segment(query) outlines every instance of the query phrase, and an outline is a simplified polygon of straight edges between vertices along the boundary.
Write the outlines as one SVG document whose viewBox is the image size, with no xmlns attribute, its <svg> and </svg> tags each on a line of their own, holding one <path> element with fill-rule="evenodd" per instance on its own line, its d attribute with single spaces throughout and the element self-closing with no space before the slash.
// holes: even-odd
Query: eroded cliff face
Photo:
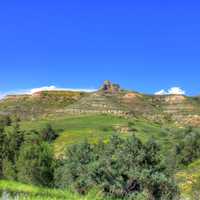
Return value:
<svg viewBox="0 0 200 200">
<path fill-rule="evenodd" d="M 189 97 L 182 95 L 147 95 L 136 92 L 124 90 L 117 84 L 115 84 L 110 81 L 105 81 L 98 91 L 89 93 L 64 91 L 43 91 L 35 93 L 31 95 L 11 95 L 0 101 L 0 113 L 5 113 L 16 114 L 25 119 L 39 118 L 42 117 L 66 115 L 100 114 L 109 114 L 126 117 L 143 117 L 153 121 L 164 123 L 167 121 L 172 121 L 177 124 L 184 125 L 189 125 L 200 126 L 200 97 Z"/>
<path fill-rule="evenodd" d="M 182 95 L 157 95 L 152 97 L 152 103 L 160 109 L 164 115 L 170 117 L 172 121 L 173 121 L 177 124 L 186 125 L 200 126 L 199 120 L 200 114 L 200 101 L 197 100 L 196 97 L 189 97 Z"/>
<path fill-rule="evenodd" d="M 192 104 L 188 99 L 186 96 L 180 95 L 157 95 L 152 97 L 152 103 L 153 103 L 158 106 L 164 111 L 162 112 L 170 113 L 174 114 L 172 113 L 187 112 L 192 112 L 195 108 Z"/>
<path fill-rule="evenodd" d="M 112 83 L 111 81 L 107 80 L 105 81 L 104 81 L 103 85 L 100 87 L 99 92 L 108 93 L 115 94 L 120 92 L 121 90 L 120 85 L 118 84 Z"/>
<path fill-rule="evenodd" d="M 81 99 L 73 104 L 68 106 L 65 110 L 66 113 L 76 114 L 97 113 L 111 114 L 126 117 L 143 117 L 153 121 L 160 122 L 160 123 L 171 122 L 182 125 L 189 125 L 200 126 L 200 103 L 194 102 L 194 99 L 183 95 L 146 95 L 135 92 L 123 90 L 118 84 L 114 84 L 110 81 L 105 81 L 98 91 L 91 94 Z"/>
</svg>

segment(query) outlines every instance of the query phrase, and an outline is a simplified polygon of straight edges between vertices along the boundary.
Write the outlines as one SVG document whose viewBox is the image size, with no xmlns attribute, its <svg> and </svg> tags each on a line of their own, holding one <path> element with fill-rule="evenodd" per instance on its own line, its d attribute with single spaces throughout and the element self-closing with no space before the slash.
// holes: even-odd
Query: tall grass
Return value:
<svg viewBox="0 0 200 200">
<path fill-rule="evenodd" d="M 0 180 L 0 196 L 2 200 L 111 200 L 113 199 L 103 197 L 102 193 L 97 190 L 93 190 L 86 195 L 87 196 L 82 196 L 76 193 L 66 189 L 67 190 L 52 189 L 36 187 L 37 186 L 28 185 L 16 182 L 10 181 Z"/>
</svg>

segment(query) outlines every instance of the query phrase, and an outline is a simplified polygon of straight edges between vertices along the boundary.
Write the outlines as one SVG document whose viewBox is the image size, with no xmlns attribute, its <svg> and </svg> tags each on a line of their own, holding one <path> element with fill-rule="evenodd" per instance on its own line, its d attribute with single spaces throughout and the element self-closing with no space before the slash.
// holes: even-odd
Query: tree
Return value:
<svg viewBox="0 0 200 200">
<path fill-rule="evenodd" d="M 167 167 L 163 163 L 160 154 L 160 147 L 154 140 L 150 140 L 148 143 L 144 144 L 137 138 L 133 136 L 127 139 L 123 139 L 117 136 L 113 136 L 108 144 L 100 142 L 96 145 L 92 145 L 87 142 L 73 146 L 69 149 L 65 156 L 66 158 L 61 166 L 56 171 L 55 177 L 57 186 L 64 187 L 70 185 L 76 189 L 80 193 L 86 193 L 91 187 L 96 186 L 102 189 L 103 192 L 114 197 L 125 198 L 138 198 L 143 194 L 148 195 L 148 198 L 152 200 L 156 199 L 157 200 L 165 199 L 172 200 L 178 195 L 178 191 L 172 175 L 168 172 Z"/>
<path fill-rule="evenodd" d="M 187 165 L 194 161 L 194 160 L 199 158 L 200 156 L 200 132 L 191 128 L 188 128 L 184 133 L 181 139 L 180 137 L 175 147 L 175 149 L 177 157 L 179 163 L 183 165 Z"/>
<path fill-rule="evenodd" d="M 24 132 L 20 127 L 18 123 L 14 123 L 11 127 L 3 129 L 4 128 L 0 128 L 0 177 L 11 180 L 18 180 L 23 182 L 46 186 L 52 186 L 53 184 L 54 161 L 52 147 L 49 143 L 44 141 L 40 133 L 34 130 Z M 48 128 L 48 134 L 52 136 L 53 134 L 51 128 Z"/>
<path fill-rule="evenodd" d="M 5 134 L 3 146 L 3 152 L 4 158 L 10 161 L 14 164 L 19 152 L 20 148 L 24 141 L 24 131 L 21 131 L 19 126 L 17 123 L 10 128 L 11 129 L 5 130 Z"/>
<path fill-rule="evenodd" d="M 10 180 L 16 180 L 17 178 L 16 168 L 15 163 L 14 163 L 6 158 L 4 160 L 3 158 L 2 167 L 3 178 Z"/>
<path fill-rule="evenodd" d="M 55 173 L 55 178 L 56 186 L 60 188 L 66 188 L 67 184 L 73 185 L 75 189 L 79 192 L 83 194 L 85 194 L 90 187 L 92 187 L 93 182 L 91 180 L 89 175 L 91 171 L 89 164 L 94 160 L 95 160 L 94 155 L 95 157 L 92 146 L 86 141 L 85 142 L 79 145 L 74 145 L 67 151 L 67 155 L 68 157 L 64 162 L 63 160 Z M 84 176 L 80 176 L 81 173 Z"/>
<path fill-rule="evenodd" d="M 40 142 L 39 144 L 35 143 L 35 144 L 30 145 L 30 143 L 26 143 L 22 146 L 18 159 L 16 163 L 17 169 L 17 177 L 19 181 L 30 184 L 34 184 L 44 186 L 52 186 L 53 184 L 53 172 L 54 167 L 53 156 L 53 152 L 51 147 L 48 143 L 44 142 Z"/>
<path fill-rule="evenodd" d="M 2 173 L 3 169 L 2 167 L 3 167 L 4 150 L 4 147 L 3 149 L 4 143 L 4 137 L 5 139 L 4 129 L 2 128 L 0 128 L 0 178 L 4 177 L 3 176 L 3 171 Z"/>
<path fill-rule="evenodd" d="M 50 124 L 46 124 L 46 125 L 41 131 L 41 135 L 43 140 L 48 142 L 50 143 L 55 140 L 58 136 L 59 135 L 55 132 Z"/>
<path fill-rule="evenodd" d="M 16 178 L 16 165 L 15 167 L 16 160 L 18 156 L 20 148 L 24 141 L 24 132 L 20 130 L 20 128 L 18 124 L 16 124 L 11 127 L 12 128 L 6 129 L 5 128 L 2 136 L 1 137 L 2 144 L 0 148 L 2 152 L 1 153 L 1 166 L 2 176 L 7 179 L 10 179 L 15 180 Z"/>
</svg>

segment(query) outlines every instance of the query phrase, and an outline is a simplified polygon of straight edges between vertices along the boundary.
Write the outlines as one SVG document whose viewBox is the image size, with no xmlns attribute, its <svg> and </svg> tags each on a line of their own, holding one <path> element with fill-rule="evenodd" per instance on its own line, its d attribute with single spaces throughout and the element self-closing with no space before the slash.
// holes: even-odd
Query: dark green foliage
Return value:
<svg viewBox="0 0 200 200">
<path fill-rule="evenodd" d="M 68 152 L 68 159 L 61 163 L 61 166 L 56 170 L 55 177 L 57 186 L 61 188 L 65 188 L 69 182 L 73 183 L 75 188 L 81 193 L 84 194 L 88 189 L 92 187 L 92 182 L 91 182 L 89 174 L 91 173 L 91 170 L 89 164 L 93 161 L 95 161 L 95 155 L 92 146 L 88 143 L 86 142 L 81 145 L 74 145 Z M 81 173 L 84 176 L 80 176 Z"/>
<path fill-rule="evenodd" d="M 41 141 L 38 145 L 37 143 L 30 145 L 30 143 L 29 142 L 24 144 L 21 148 L 19 156 L 16 163 L 17 169 L 18 174 L 17 175 L 18 180 L 25 183 L 29 183 L 37 185 L 48 186 L 52 186 L 53 182 L 53 154 L 51 146 L 47 143 Z"/>
<path fill-rule="evenodd" d="M 130 197 L 134 195 L 144 193 L 148 194 L 149 199 L 168 199 L 166 200 L 174 199 L 178 193 L 176 185 L 173 180 L 166 167 L 162 162 L 159 151 L 159 146 L 152 140 L 145 144 L 143 144 L 140 140 L 133 136 L 127 139 L 123 139 L 117 136 L 113 136 L 108 144 L 100 142 L 96 145 L 92 145 L 86 142 L 82 144 L 76 145 L 71 147 L 66 154 L 66 158 L 61 167 L 58 168 L 55 173 L 56 183 L 58 187 L 63 187 L 72 186 L 81 193 L 87 193 L 90 188 L 95 186 L 99 187 L 108 195 L 116 197 Z"/>
<path fill-rule="evenodd" d="M 15 180 L 17 179 L 17 175 L 16 170 L 15 163 L 14 163 L 6 158 L 3 160 L 3 165 L 2 163 L 3 168 L 2 169 L 3 177 L 9 180 Z"/>
<path fill-rule="evenodd" d="M 9 160 L 14 163 L 17 157 L 21 146 L 24 141 L 24 132 L 20 130 L 19 126 L 20 125 L 16 124 L 10 129 L 6 130 L 5 131 L 4 135 L 5 134 L 3 146 L 3 152 L 4 158 L 8 159 Z"/>
<path fill-rule="evenodd" d="M 10 126 L 12 124 L 12 120 L 11 120 L 10 116 L 6 115 L 2 115 L 1 117 L 0 115 L 0 127 Z"/>
<path fill-rule="evenodd" d="M 184 165 L 188 165 L 189 164 L 200 157 L 200 132 L 190 127 L 188 128 L 187 128 L 182 136 L 179 140 L 177 144 L 176 145 L 176 155 L 179 163 Z"/>
<path fill-rule="evenodd" d="M 19 154 L 20 148 L 24 141 L 24 135 L 23 131 L 21 131 L 18 125 L 19 124 L 16 124 L 9 129 L 5 129 L 3 135 L 3 144 L 1 148 L 2 148 L 2 163 L 3 177 L 9 179 L 12 177 L 12 179 L 15 179 L 16 177 L 16 173 L 17 173 L 15 165 L 16 161 L 17 158 Z"/>
<path fill-rule="evenodd" d="M 3 175 L 2 171 L 3 161 L 4 147 L 3 149 L 4 144 L 4 140 L 5 136 L 4 133 L 4 129 L 2 128 L 0 128 L 0 177 L 1 179 Z"/>
<path fill-rule="evenodd" d="M 53 177 L 54 163 L 52 147 L 49 143 L 55 138 L 55 133 L 51 127 L 52 126 L 47 126 L 47 136 L 49 137 L 44 138 L 42 134 L 38 132 L 33 130 L 25 132 L 20 129 L 19 125 L 15 122 L 9 129 L 5 129 L 1 128 L 0 131 L 0 178 L 4 178 L 10 180 L 18 180 L 26 183 L 47 186 L 53 186 Z"/>
<path fill-rule="evenodd" d="M 16 180 L 26 183 L 44 186 L 53 186 L 56 182 L 56 186 L 61 188 L 72 187 L 82 194 L 85 194 L 94 187 L 100 188 L 107 196 L 135 199 L 141 199 L 145 196 L 152 200 L 159 200 L 163 199 L 170 200 L 176 197 L 177 193 L 177 188 L 173 178 L 173 173 L 164 163 L 160 152 L 160 148 L 153 139 L 144 144 L 134 136 L 123 139 L 115 135 L 108 141 L 100 141 L 96 144 L 97 140 L 92 144 L 87 142 L 77 145 L 73 145 L 64 156 L 60 162 L 55 161 L 53 157 L 52 143 L 57 137 L 56 133 L 48 123 L 45 128 L 35 131 L 30 129 L 23 131 L 15 120 L 10 127 L 0 128 L 0 178 L 5 178 L 11 180 Z M 102 126 L 101 131 L 108 132 L 113 128 L 110 126 Z M 129 127 L 134 128 L 134 124 L 129 122 Z M 192 131 L 189 128 L 186 135 Z M 71 126 L 76 126 L 73 122 Z M 149 133 L 152 131 L 148 129 Z M 54 170 L 56 165 L 56 171 Z"/>
<path fill-rule="evenodd" d="M 21 121 L 20 117 L 16 115 L 12 115 L 12 123 L 17 123 L 21 122 Z"/>
<path fill-rule="evenodd" d="M 0 128 L 3 128 L 7 126 L 11 126 L 12 122 L 11 118 L 9 117 L 11 116 L 5 115 L 0 115 Z"/>
<path fill-rule="evenodd" d="M 59 135 L 55 132 L 50 124 L 46 124 L 45 129 L 44 127 L 41 131 L 41 135 L 43 140 L 49 142 L 50 143 L 55 140 L 58 136 Z"/>
<path fill-rule="evenodd" d="M 15 125 L 8 129 L 2 129 L 0 132 L 1 144 L 0 148 L 1 154 L 1 163 L 0 161 L 1 167 L 1 177 L 12 180 L 15 180 L 17 174 L 15 164 L 17 158 L 19 154 L 20 148 L 22 144 L 24 141 L 24 136 L 22 131 L 20 131 L 19 127 L 16 123 Z"/>
<path fill-rule="evenodd" d="M 39 143 L 43 140 L 42 139 L 41 135 L 38 131 L 32 130 L 25 132 L 24 136 L 25 140 L 25 143 L 29 143 L 29 145 L 36 144 L 41 144 Z"/>
</svg>

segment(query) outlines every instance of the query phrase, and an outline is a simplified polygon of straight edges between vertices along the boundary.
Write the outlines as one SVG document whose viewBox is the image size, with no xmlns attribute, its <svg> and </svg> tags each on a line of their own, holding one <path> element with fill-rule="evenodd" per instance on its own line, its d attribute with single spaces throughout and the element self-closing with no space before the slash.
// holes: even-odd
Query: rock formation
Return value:
<svg viewBox="0 0 200 200">
<path fill-rule="evenodd" d="M 101 88 L 100 87 L 100 91 L 102 91 L 106 93 L 117 93 L 121 91 L 120 86 L 118 84 L 114 84 L 110 82 L 112 81 L 107 80 L 105 81 L 104 82 Z"/>
</svg>

